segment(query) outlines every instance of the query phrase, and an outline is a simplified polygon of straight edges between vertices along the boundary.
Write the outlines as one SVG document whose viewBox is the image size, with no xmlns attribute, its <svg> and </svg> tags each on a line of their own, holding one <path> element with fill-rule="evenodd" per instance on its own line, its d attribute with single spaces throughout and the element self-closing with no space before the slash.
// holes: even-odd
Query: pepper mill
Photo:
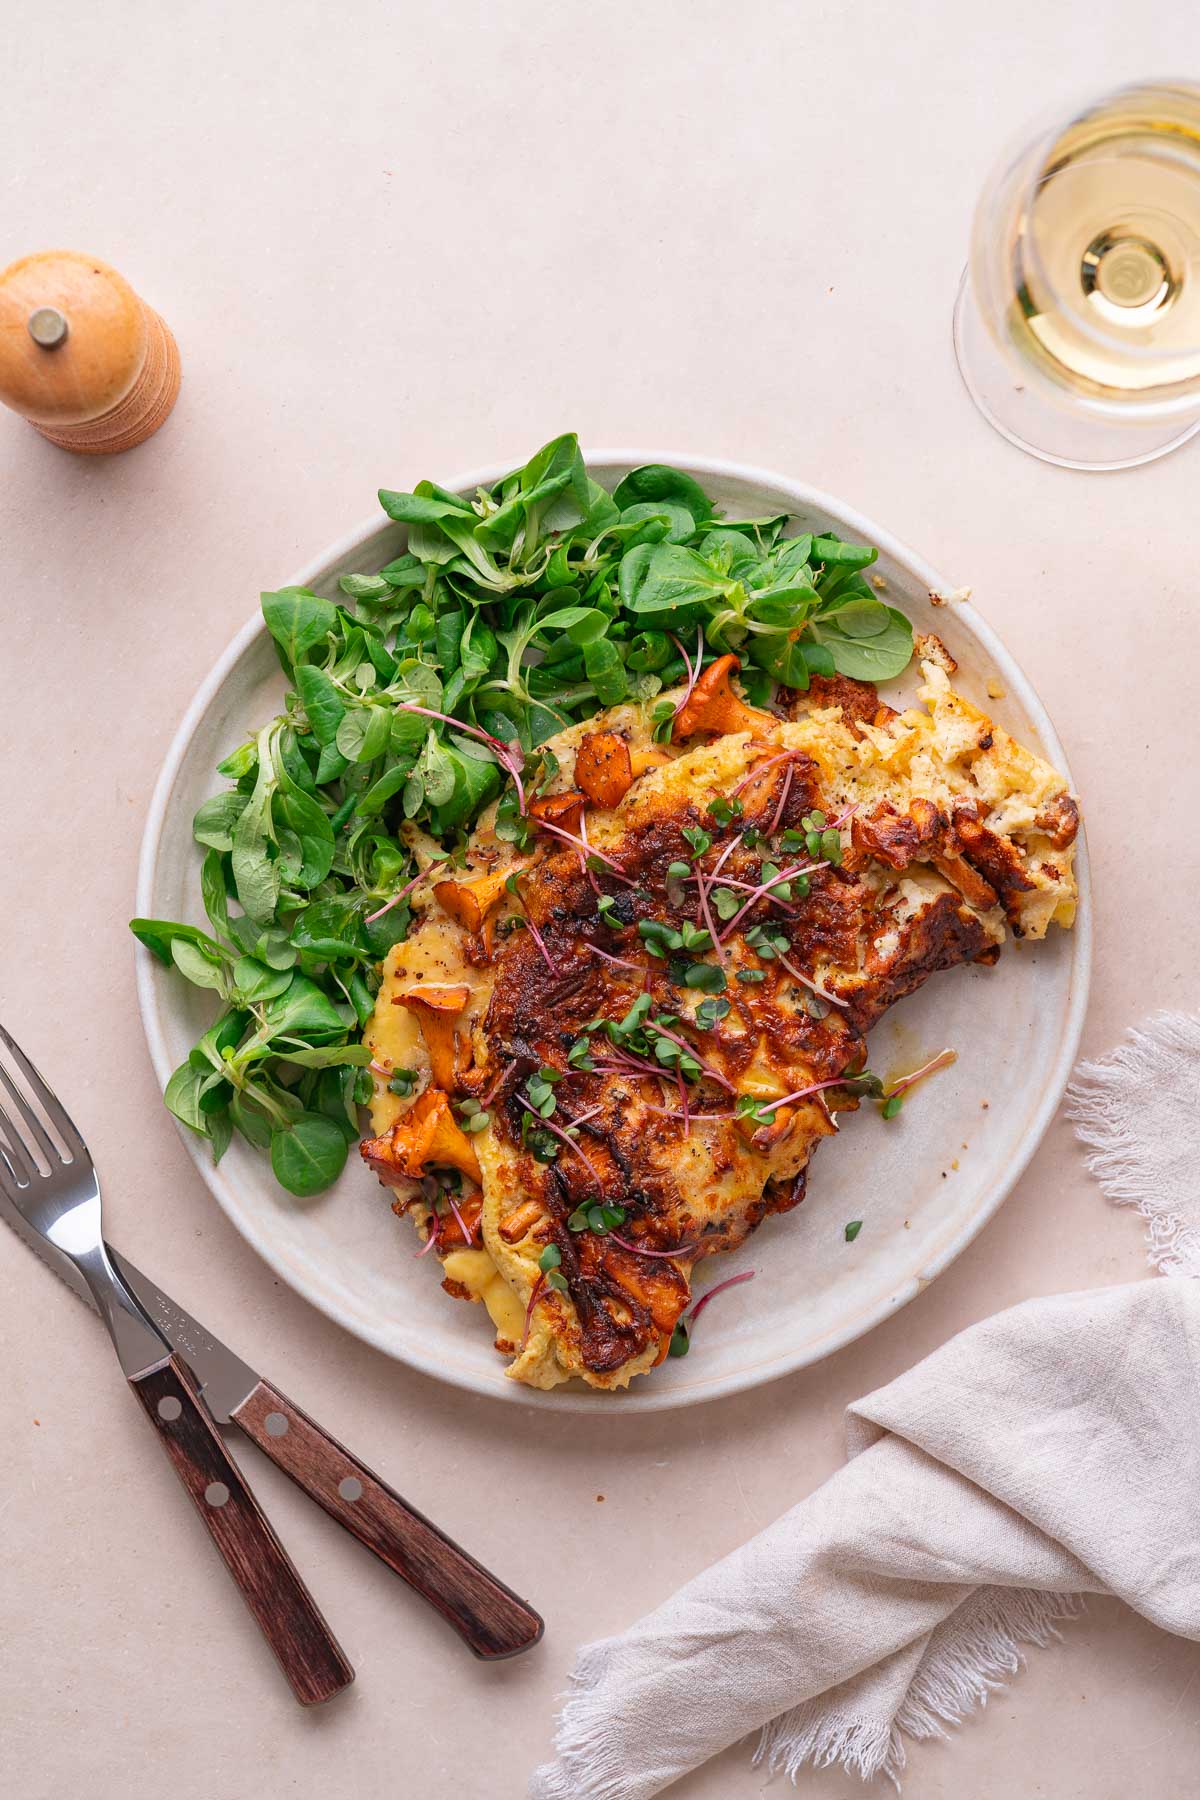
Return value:
<svg viewBox="0 0 1200 1800">
<path fill-rule="evenodd" d="M 111 454 L 139 445 L 162 425 L 176 400 L 181 377 L 176 341 L 160 316 L 145 304 L 117 271 L 98 259 L 73 251 L 51 251 L 24 257 L 0 273 L 0 402 L 18 412 L 55 445 L 83 454 Z"/>
</svg>

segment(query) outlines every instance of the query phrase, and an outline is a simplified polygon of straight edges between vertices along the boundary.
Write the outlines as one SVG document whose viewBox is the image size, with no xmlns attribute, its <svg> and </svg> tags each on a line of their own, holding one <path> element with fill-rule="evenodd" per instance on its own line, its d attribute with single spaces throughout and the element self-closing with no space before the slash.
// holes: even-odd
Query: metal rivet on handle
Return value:
<svg viewBox="0 0 1200 1800">
<path fill-rule="evenodd" d="M 286 1416 L 280 1412 L 274 1411 L 266 1415 L 265 1422 L 265 1427 L 268 1434 L 274 1437 L 281 1437 L 287 1434 L 289 1427 L 289 1422 Z"/>
<path fill-rule="evenodd" d="M 165 1422 L 174 1422 L 182 1415 L 182 1403 L 177 1397 L 168 1395 L 159 1400 L 157 1407 L 158 1416 Z"/>
<path fill-rule="evenodd" d="M 351 1476 L 345 1478 L 339 1483 L 338 1492 L 343 1499 L 349 1502 L 354 1502 L 361 1498 L 363 1491 L 362 1483 L 358 1478 Z"/>
<path fill-rule="evenodd" d="M 219 1508 L 225 1505 L 230 1497 L 230 1491 L 225 1483 L 218 1481 L 214 1481 L 208 1484 L 204 1492 L 204 1498 L 207 1504 L 215 1508 Z"/>
</svg>

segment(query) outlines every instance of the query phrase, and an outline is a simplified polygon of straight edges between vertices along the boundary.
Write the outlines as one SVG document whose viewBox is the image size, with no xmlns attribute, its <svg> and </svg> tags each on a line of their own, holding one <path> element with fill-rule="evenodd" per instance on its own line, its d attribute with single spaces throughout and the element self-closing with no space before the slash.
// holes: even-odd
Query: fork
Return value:
<svg viewBox="0 0 1200 1800">
<path fill-rule="evenodd" d="M 72 1264 L 83 1278 L 108 1329 L 127 1380 L 300 1703 L 310 1706 L 330 1698 L 354 1681 L 354 1672 L 312 1597 L 243 1478 L 202 1401 L 190 1371 L 150 1321 L 111 1260 L 103 1238 L 99 1179 L 87 1146 L 65 1108 L 9 1033 L 0 1025 L 0 1039 L 22 1081 L 18 1081 L 0 1054 L 0 1210 L 19 1235 L 60 1275 Z"/>
</svg>

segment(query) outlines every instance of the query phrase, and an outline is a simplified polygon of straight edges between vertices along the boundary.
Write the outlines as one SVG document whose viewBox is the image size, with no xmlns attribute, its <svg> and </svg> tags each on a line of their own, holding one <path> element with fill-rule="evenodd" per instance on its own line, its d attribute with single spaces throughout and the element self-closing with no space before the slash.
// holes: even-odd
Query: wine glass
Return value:
<svg viewBox="0 0 1200 1800">
<path fill-rule="evenodd" d="M 1200 84 L 1140 81 L 1086 104 L 1044 129 L 996 168 L 976 207 L 970 254 L 954 312 L 954 345 L 964 384 L 984 416 L 1010 442 L 1046 461 L 1077 469 L 1116 469 L 1147 462 L 1178 446 L 1200 429 Z"/>
</svg>

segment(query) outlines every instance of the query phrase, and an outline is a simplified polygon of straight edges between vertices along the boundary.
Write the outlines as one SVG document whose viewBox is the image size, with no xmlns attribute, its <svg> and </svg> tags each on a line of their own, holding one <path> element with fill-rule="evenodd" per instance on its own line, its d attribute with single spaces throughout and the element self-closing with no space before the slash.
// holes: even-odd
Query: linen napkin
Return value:
<svg viewBox="0 0 1200 1800">
<path fill-rule="evenodd" d="M 1024 1646 L 1047 1644 L 1088 1593 L 1115 1594 L 1160 1627 L 1200 1639 L 1200 1285 L 1180 1272 L 1161 1280 L 1029 1301 L 968 1329 L 900 1378 L 848 1409 L 848 1464 L 805 1501 L 626 1631 L 580 1651 L 555 1739 L 556 1760 L 534 1773 L 531 1800 L 645 1800 L 746 1733 L 760 1729 L 756 1759 L 794 1776 L 806 1764 L 839 1764 L 868 1778 L 904 1768 L 905 1740 L 941 1735 L 1018 1669 Z M 1107 1059 L 1080 1070 L 1069 1101 L 1099 1177 L 1115 1199 L 1138 1206 L 1149 1222 L 1152 1261 L 1170 1270 L 1200 1272 L 1200 1184 L 1197 1180 L 1200 1020 L 1160 1018 Z"/>
</svg>

